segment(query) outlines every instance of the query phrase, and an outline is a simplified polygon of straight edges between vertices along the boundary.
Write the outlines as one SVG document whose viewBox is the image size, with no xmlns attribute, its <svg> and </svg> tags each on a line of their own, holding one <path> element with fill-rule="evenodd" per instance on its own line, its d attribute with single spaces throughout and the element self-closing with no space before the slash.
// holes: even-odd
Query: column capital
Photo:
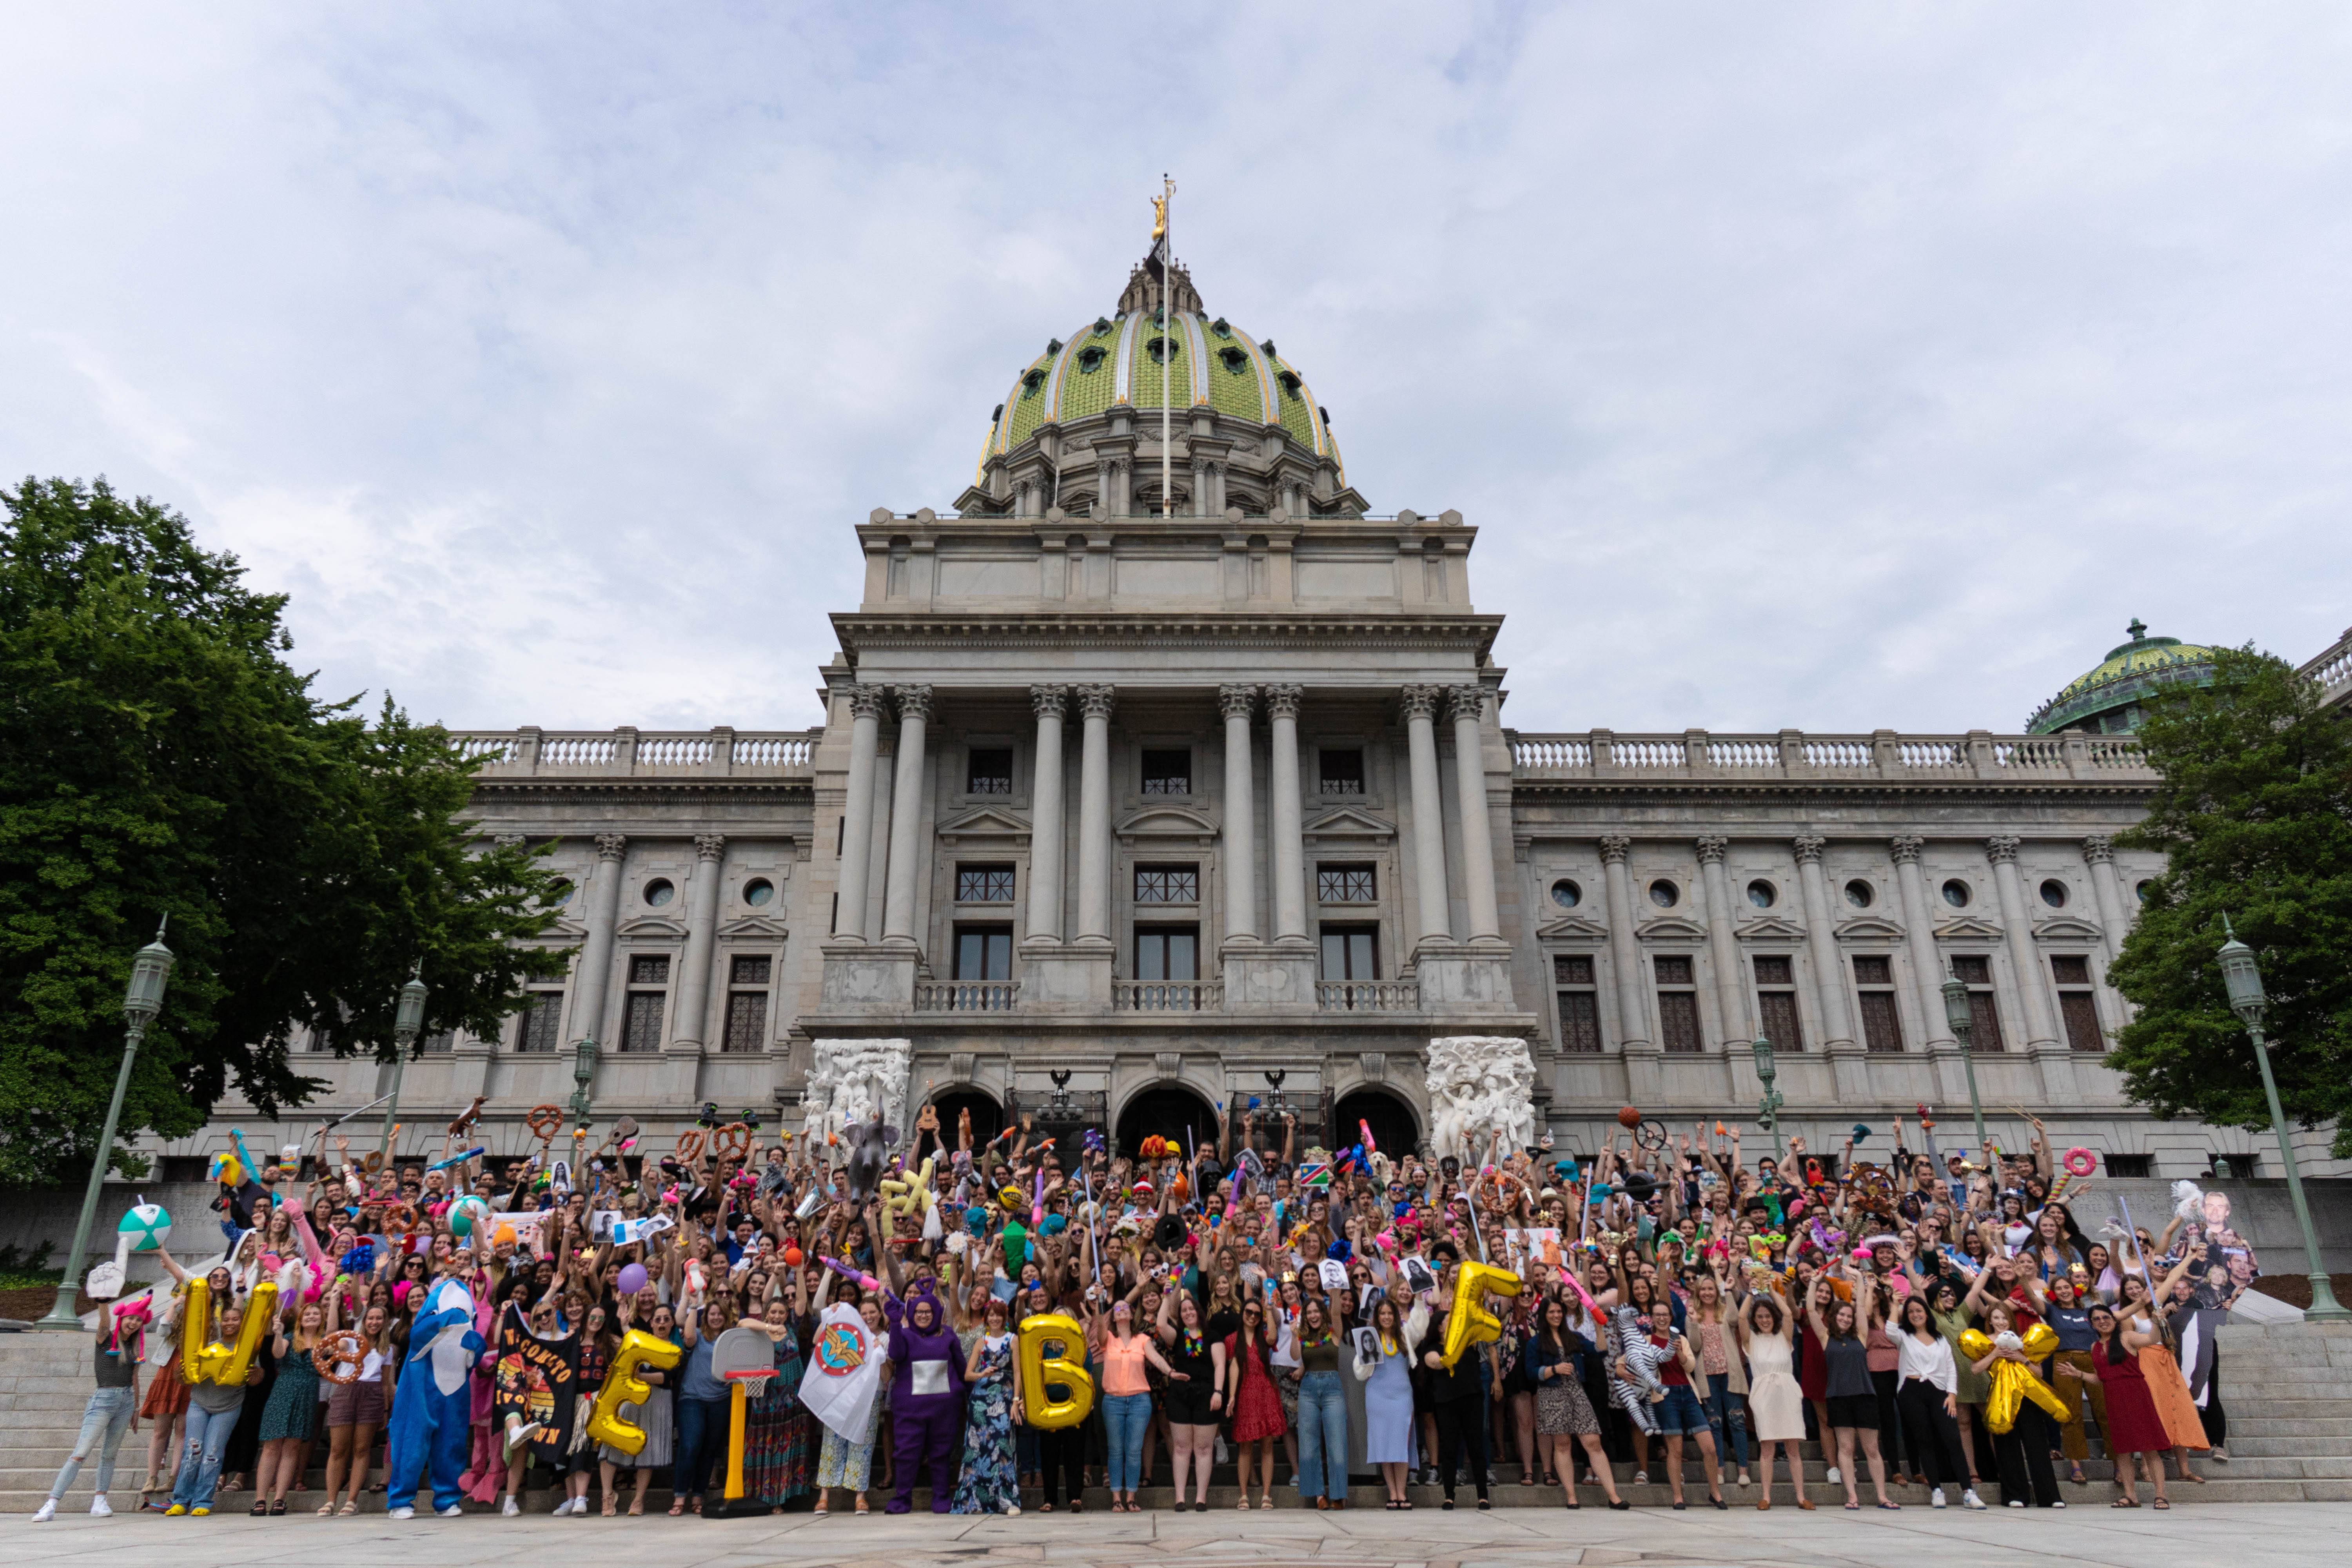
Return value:
<svg viewBox="0 0 2352 1568">
<path fill-rule="evenodd" d="M 1218 687 L 1217 699 L 1222 717 L 1228 721 L 1238 719 L 1246 721 L 1252 717 L 1258 689 L 1255 686 L 1247 684 L 1228 684 Z"/>
<path fill-rule="evenodd" d="M 1609 835 L 1599 839 L 1600 853 L 1604 864 L 1615 865 L 1623 863 L 1630 854 L 1631 838 L 1621 835 Z"/>
<path fill-rule="evenodd" d="M 627 839 L 624 835 L 608 833 L 596 835 L 594 839 L 598 858 L 604 861 L 620 861 L 625 855 Z"/>
<path fill-rule="evenodd" d="M 1296 721 L 1303 696 L 1303 688 L 1296 684 L 1270 684 L 1261 688 L 1266 705 L 1269 721 L 1289 720 Z"/>
<path fill-rule="evenodd" d="M 849 689 L 849 700 L 854 718 L 879 718 L 884 712 L 887 696 L 885 689 L 879 686 L 854 685 Z"/>
<path fill-rule="evenodd" d="M 929 684 L 897 685 L 891 689 L 902 721 L 928 721 L 930 716 L 933 689 Z"/>
<path fill-rule="evenodd" d="M 1728 840 L 1721 836 L 1708 835 L 1696 839 L 1696 852 L 1698 860 L 1703 864 L 1720 864 L 1725 860 L 1727 851 Z"/>
<path fill-rule="evenodd" d="M 2015 863 L 2021 840 L 2014 836 L 1996 836 L 1987 840 L 1986 852 L 1989 860 L 1996 865 Z"/>
<path fill-rule="evenodd" d="M 714 862 L 723 858 L 726 840 L 722 834 L 697 834 L 693 840 L 698 858 L 702 861 Z"/>
<path fill-rule="evenodd" d="M 1087 720 L 1108 720 L 1115 710 L 1116 688 L 1106 684 L 1078 685 L 1073 689 L 1077 699 L 1082 715 Z"/>
<path fill-rule="evenodd" d="M 1801 865 L 1817 865 L 1821 862 L 1826 845 L 1825 839 L 1816 836 L 1805 836 L 1794 839 L 1793 846 L 1795 858 Z"/>
<path fill-rule="evenodd" d="M 1895 837 L 1891 842 L 1891 856 L 1897 865 L 1916 865 L 1919 862 L 1926 841 L 1918 836 L 1906 836 Z"/>
<path fill-rule="evenodd" d="M 1478 721 L 1483 719 L 1486 696 L 1483 687 L 1475 684 L 1452 686 L 1445 688 L 1449 717 L 1457 722 L 1465 719 Z"/>
<path fill-rule="evenodd" d="M 1438 708 L 1443 689 L 1433 685 L 1406 685 L 1401 689 L 1400 700 L 1402 715 L 1408 722 L 1415 719 L 1434 719 Z"/>
<path fill-rule="evenodd" d="M 2114 847 L 2111 837 L 2102 835 L 2086 837 L 2083 843 L 2083 853 L 2086 861 L 2093 864 L 2108 864 L 2114 860 Z"/>
<path fill-rule="evenodd" d="M 1062 685 L 1037 685 L 1030 688 L 1029 692 L 1034 716 L 1039 720 L 1051 719 L 1060 720 L 1066 716 L 1069 688 Z"/>
<path fill-rule="evenodd" d="M 492 836 L 492 842 L 496 847 L 505 848 L 518 848 L 523 847 L 526 841 L 525 835 L 519 833 L 499 833 Z"/>
</svg>

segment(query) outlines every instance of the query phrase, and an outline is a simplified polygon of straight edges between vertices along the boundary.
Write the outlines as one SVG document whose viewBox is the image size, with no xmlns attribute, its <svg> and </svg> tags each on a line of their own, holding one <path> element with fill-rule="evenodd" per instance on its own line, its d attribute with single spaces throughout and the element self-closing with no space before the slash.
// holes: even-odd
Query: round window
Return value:
<svg viewBox="0 0 2352 1568">
<path fill-rule="evenodd" d="M 1550 885 L 1549 895 L 1556 906 L 1565 909 L 1572 909 L 1580 904 L 1581 897 L 1581 889 L 1578 883 L 1570 879 L 1560 879 Z"/>
<path fill-rule="evenodd" d="M 544 904 L 550 907 L 561 907 L 568 904 L 572 899 L 575 890 L 572 883 L 568 880 L 559 880 L 550 888 L 543 900 Z"/>
<path fill-rule="evenodd" d="M 1648 891 L 1653 903 L 1663 908 L 1671 908 L 1677 904 L 1679 898 L 1679 890 L 1675 884 L 1669 880 L 1661 879 L 1650 884 Z"/>
<path fill-rule="evenodd" d="M 648 906 L 658 907 L 665 906 L 674 900 L 676 891 L 674 884 L 667 879 L 658 879 L 647 883 L 644 890 L 644 900 Z"/>
<path fill-rule="evenodd" d="M 2151 885 L 2151 880 L 2141 880 L 2135 886 L 2136 896 L 2138 901 L 2143 904 L 2147 901 Z"/>
<path fill-rule="evenodd" d="M 1759 909 L 1770 909 L 1777 900 L 1777 892 L 1771 883 L 1761 879 L 1750 881 L 1747 888 L 1747 895 L 1751 904 Z"/>
<path fill-rule="evenodd" d="M 764 879 L 755 879 L 746 884 L 742 891 L 742 900 L 748 905 L 754 907 L 764 906 L 772 900 L 774 895 L 774 884 Z"/>
<path fill-rule="evenodd" d="M 1859 909 L 1867 909 L 1874 902 L 1874 889 L 1867 880 L 1857 879 L 1848 881 L 1844 886 L 1843 892 L 1847 902 L 1853 907 Z"/>
<path fill-rule="evenodd" d="M 1955 879 L 1943 883 L 1941 889 L 1942 897 L 1948 905 L 1957 908 L 1965 908 L 1970 901 L 1971 894 L 1969 887 L 1964 881 Z"/>
<path fill-rule="evenodd" d="M 2068 899 L 2068 889 L 2062 881 L 2053 879 L 2043 880 L 2040 885 L 2039 891 L 2043 903 L 2053 909 L 2064 908 Z"/>
</svg>

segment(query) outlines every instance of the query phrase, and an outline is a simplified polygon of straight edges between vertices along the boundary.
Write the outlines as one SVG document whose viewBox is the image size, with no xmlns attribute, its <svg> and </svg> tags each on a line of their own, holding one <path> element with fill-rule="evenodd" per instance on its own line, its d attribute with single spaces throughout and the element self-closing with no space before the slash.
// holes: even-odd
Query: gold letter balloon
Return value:
<svg viewBox="0 0 2352 1568">
<path fill-rule="evenodd" d="M 1453 1307 L 1449 1310 L 1441 1354 L 1444 1366 L 1450 1373 L 1472 1345 L 1498 1340 L 1500 1333 L 1499 1321 L 1481 1304 L 1481 1297 L 1487 1289 L 1507 1298 L 1518 1295 L 1522 1284 L 1517 1276 L 1510 1271 L 1475 1262 L 1465 1262 L 1457 1274 Z"/>
<path fill-rule="evenodd" d="M 626 1333 L 614 1355 L 610 1373 L 594 1401 L 586 1428 L 589 1437 L 632 1456 L 639 1454 L 647 1441 L 643 1426 L 619 1417 L 618 1409 L 624 1404 L 642 1405 L 649 1400 L 651 1388 L 636 1372 L 646 1365 L 666 1372 L 675 1367 L 682 1356 L 680 1347 L 645 1331 L 633 1330 Z"/>
<path fill-rule="evenodd" d="M 1081 1363 L 1086 1330 L 1074 1319 L 1062 1313 L 1045 1313 L 1026 1319 L 1018 1332 L 1017 1344 L 1025 1416 L 1029 1425 L 1044 1431 L 1072 1427 L 1087 1419 L 1095 1400 L 1095 1383 Z M 1067 1386 L 1071 1397 L 1055 1402 L 1046 1395 L 1048 1383 Z M 1081 1352 L 1080 1359 L 1070 1358 L 1074 1347 Z"/>
</svg>

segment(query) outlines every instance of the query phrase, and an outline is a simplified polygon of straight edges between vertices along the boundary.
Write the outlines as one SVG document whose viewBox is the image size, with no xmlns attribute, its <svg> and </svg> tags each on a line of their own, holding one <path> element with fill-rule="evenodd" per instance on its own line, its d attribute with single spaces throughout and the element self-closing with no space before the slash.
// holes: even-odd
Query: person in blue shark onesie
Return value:
<svg viewBox="0 0 2352 1568">
<path fill-rule="evenodd" d="M 909 1512 L 918 1470 L 928 1464 L 934 1513 L 950 1511 L 957 1477 L 956 1456 L 965 1417 L 965 1391 L 961 1344 L 928 1279 L 922 1279 L 903 1301 L 893 1294 L 886 1303 L 893 1371 L 889 1395 L 898 1490 L 884 1511 L 895 1514 Z"/>
<path fill-rule="evenodd" d="M 462 1478 L 469 1450 L 473 1373 L 486 1345 L 475 1326 L 473 1301 L 465 1283 L 446 1278 L 433 1287 L 411 1327 L 408 1356 L 398 1381 L 387 1436 L 389 1483 L 386 1500 L 391 1519 L 413 1519 L 415 1494 L 429 1468 L 436 1512 L 447 1518 L 462 1512 Z"/>
</svg>

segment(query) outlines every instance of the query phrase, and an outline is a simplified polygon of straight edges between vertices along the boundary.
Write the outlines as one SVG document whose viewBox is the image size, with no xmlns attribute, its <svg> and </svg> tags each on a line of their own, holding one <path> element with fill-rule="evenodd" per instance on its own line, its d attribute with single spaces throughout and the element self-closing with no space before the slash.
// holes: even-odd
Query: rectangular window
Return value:
<svg viewBox="0 0 2352 1568">
<path fill-rule="evenodd" d="M 1317 867 L 1318 901 L 1328 904 L 1369 904 L 1376 901 L 1375 867 L 1369 864 L 1333 865 L 1323 864 Z"/>
<path fill-rule="evenodd" d="M 837 860 L 841 858 L 845 848 L 845 815 L 842 817 L 837 818 L 835 856 Z"/>
<path fill-rule="evenodd" d="M 1689 955 L 1659 954 L 1653 957 L 1654 969 L 1657 984 L 1661 986 L 1686 987 L 1693 984 L 1693 961 Z"/>
<path fill-rule="evenodd" d="M 1139 927 L 1135 933 L 1135 978 L 1140 981 L 1193 981 L 1198 979 L 1198 938 L 1196 927 Z"/>
<path fill-rule="evenodd" d="M 1012 949 L 1012 930 L 1008 926 L 957 926 L 953 979 L 960 981 L 1009 981 Z"/>
<path fill-rule="evenodd" d="M 2145 1153 L 2134 1154 L 2107 1153 L 2101 1156 L 2105 1173 L 2112 1177 L 2123 1178 L 2129 1177 L 2145 1178 L 2153 1175 L 2152 1156 Z"/>
<path fill-rule="evenodd" d="M 769 998 L 764 991 L 730 991 L 728 1000 L 723 1050 L 730 1053 L 755 1053 L 764 1048 Z"/>
<path fill-rule="evenodd" d="M 1366 792 L 1365 757 L 1361 748 L 1334 749 L 1319 749 L 1319 794 L 1325 796 L 1362 796 Z"/>
<path fill-rule="evenodd" d="M 1759 990 L 1758 995 L 1760 1020 L 1764 1037 L 1780 1052 L 1801 1051 L 1804 1047 L 1797 1001 L 1793 992 Z"/>
<path fill-rule="evenodd" d="M 1139 905 L 1197 903 L 1199 899 L 1199 877 L 1197 865 L 1181 866 L 1138 866 L 1134 873 L 1134 902 Z"/>
<path fill-rule="evenodd" d="M 632 955 L 629 963 L 628 984 L 632 985 L 648 985 L 662 986 L 667 984 L 669 956 L 661 954 Z"/>
<path fill-rule="evenodd" d="M 561 1017 L 564 993 L 559 989 L 530 992 L 530 1005 L 521 1013 L 516 1048 L 520 1052 L 530 1053 L 553 1052 L 558 1049 Z"/>
<path fill-rule="evenodd" d="M 1972 1022 L 1969 1047 L 1974 1053 L 1997 1053 L 2005 1050 L 1995 993 L 1991 989 L 1990 957 L 1983 954 L 1958 954 L 1952 959 L 1954 973 L 1969 990 L 1969 1005 Z"/>
<path fill-rule="evenodd" d="M 1900 1053 L 1903 1048 L 1899 1015 L 1893 991 L 1864 990 L 1858 994 L 1866 1050 L 1874 1053 Z"/>
<path fill-rule="evenodd" d="M 1377 960 L 1377 927 L 1326 924 L 1321 929 L 1321 979 L 1327 982 L 1368 981 L 1380 979 Z"/>
<path fill-rule="evenodd" d="M 2058 984 L 2085 986 L 2091 984 L 2087 957 L 2081 955 L 2053 955 L 2051 959 L 2053 978 Z"/>
<path fill-rule="evenodd" d="M 1190 748 L 1147 748 L 1140 752 L 1141 793 L 1148 795 L 1188 795 L 1191 792 Z"/>
<path fill-rule="evenodd" d="M 1557 984 L 1589 987 L 1595 984 L 1594 959 L 1589 954 L 1556 954 L 1554 958 L 1555 981 Z"/>
<path fill-rule="evenodd" d="M 2062 990 L 2059 994 L 2060 1009 L 2069 1047 L 2079 1052 L 2103 1053 L 2105 1045 L 2093 992 L 2086 990 Z"/>
<path fill-rule="evenodd" d="M 772 957 L 766 954 L 737 954 L 730 959 L 730 984 L 736 986 L 766 986 L 771 983 Z"/>
<path fill-rule="evenodd" d="M 1601 1048 L 1596 992 L 1586 990 L 1562 990 L 1557 993 L 1560 1017 L 1560 1049 L 1572 1052 L 1598 1052 Z"/>
<path fill-rule="evenodd" d="M 956 873 L 956 900 L 961 903 L 1012 903 L 1014 898 L 1014 868 L 1008 865 L 968 866 L 959 865 Z"/>
<path fill-rule="evenodd" d="M 455 1039 L 455 1031 L 442 1031 L 427 1035 L 424 1037 L 419 1047 L 420 1054 L 426 1055 L 450 1054 L 454 1052 Z"/>
<path fill-rule="evenodd" d="M 2258 1176 L 2259 1155 L 2253 1153 L 2224 1154 L 2218 1153 L 2211 1156 L 2215 1175 L 2242 1180 L 2254 1179 Z"/>
<path fill-rule="evenodd" d="M 624 1052 L 656 1052 L 661 1048 L 666 993 L 658 991 L 632 991 L 627 994 L 621 1048 Z"/>
<path fill-rule="evenodd" d="M 1786 987 L 1793 984 L 1791 959 L 1786 955 L 1759 955 L 1753 960 L 1756 982 L 1759 985 Z"/>
<path fill-rule="evenodd" d="M 1661 1025 L 1662 1048 L 1670 1053 L 1696 1054 L 1701 1050 L 1700 1026 L 1696 994 L 1689 991 L 1662 991 L 1658 994 Z"/>
<path fill-rule="evenodd" d="M 1891 962 L 1887 955 L 1854 955 L 1853 961 L 1856 984 L 1864 986 L 1886 986 L 1892 984 Z"/>
<path fill-rule="evenodd" d="M 1013 793 L 1013 752 L 1010 747 L 974 747 L 968 750 L 966 791 L 968 795 L 1009 795 Z"/>
<path fill-rule="evenodd" d="M 1990 984 L 1990 960 L 1986 955 L 1959 954 L 1952 959 L 1955 975 L 1965 984 L 1971 985 L 1987 985 Z"/>
</svg>

